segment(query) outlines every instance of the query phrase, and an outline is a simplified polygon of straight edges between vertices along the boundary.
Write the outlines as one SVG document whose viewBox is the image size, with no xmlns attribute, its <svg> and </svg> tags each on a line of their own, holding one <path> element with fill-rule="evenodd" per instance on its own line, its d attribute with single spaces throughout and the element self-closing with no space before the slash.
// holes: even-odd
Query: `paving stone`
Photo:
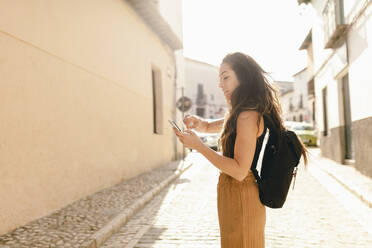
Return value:
<svg viewBox="0 0 372 248">
<path fill-rule="evenodd" d="M 31 222 L 4 235 L 0 236 L 0 248 L 5 247 L 11 248 L 28 247 L 48 247 L 56 242 L 56 247 L 80 247 L 82 243 L 114 217 L 126 209 L 138 199 L 174 173 L 180 166 L 180 161 L 175 161 L 164 166 L 160 167 L 131 179 L 122 182 L 114 186 L 101 191 L 77 201 L 49 215 Z"/>
<path fill-rule="evenodd" d="M 163 248 L 172 247 L 201 247 L 220 247 L 220 242 L 216 199 L 218 176 L 218 170 L 200 155 L 197 163 L 172 184 L 167 187 L 161 192 L 148 204 L 132 218 L 116 233 L 101 246 L 107 248 L 121 247 L 130 248 L 159 247 Z M 295 247 L 302 248 L 308 247 L 325 248 L 370 248 L 372 243 L 372 236 L 347 208 L 320 182 L 321 178 L 316 177 L 310 169 L 305 170 L 301 164 L 297 177 L 294 191 L 291 187 L 286 203 L 282 209 L 273 209 L 267 208 L 267 219 L 265 232 L 267 248 Z M 369 217 L 372 213 L 365 213 L 365 218 Z"/>
</svg>

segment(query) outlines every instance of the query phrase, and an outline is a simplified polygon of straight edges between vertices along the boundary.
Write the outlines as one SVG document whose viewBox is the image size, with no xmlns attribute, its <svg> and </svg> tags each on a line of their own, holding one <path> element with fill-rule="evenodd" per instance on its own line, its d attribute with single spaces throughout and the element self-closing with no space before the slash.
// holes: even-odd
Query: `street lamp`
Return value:
<svg viewBox="0 0 372 248">
<path fill-rule="evenodd" d="M 182 121 L 184 118 L 184 112 L 189 110 L 191 108 L 192 104 L 192 103 L 191 99 L 185 96 L 184 95 L 184 88 L 183 86 L 178 88 L 182 89 L 181 90 L 181 97 L 177 100 L 176 104 L 176 108 L 180 110 L 182 113 Z M 185 157 L 185 147 L 183 143 L 183 161 Z"/>
</svg>

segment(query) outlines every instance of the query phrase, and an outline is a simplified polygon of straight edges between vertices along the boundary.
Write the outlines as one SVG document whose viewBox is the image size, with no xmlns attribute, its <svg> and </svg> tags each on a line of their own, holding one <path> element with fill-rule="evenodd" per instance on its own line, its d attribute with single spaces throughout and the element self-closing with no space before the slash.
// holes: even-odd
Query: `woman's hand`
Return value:
<svg viewBox="0 0 372 248">
<path fill-rule="evenodd" d="M 207 127 L 207 122 L 202 120 L 202 119 L 194 115 L 189 115 L 189 114 L 184 117 L 183 121 L 187 128 L 188 129 L 194 129 L 199 132 L 205 132 Z"/>
<path fill-rule="evenodd" d="M 174 130 L 176 135 L 180 141 L 182 143 L 188 148 L 197 150 L 202 146 L 204 145 L 202 141 L 200 139 L 194 132 L 190 130 L 186 130 L 183 132 L 178 131 L 177 129 L 173 127 L 173 131 Z"/>
</svg>

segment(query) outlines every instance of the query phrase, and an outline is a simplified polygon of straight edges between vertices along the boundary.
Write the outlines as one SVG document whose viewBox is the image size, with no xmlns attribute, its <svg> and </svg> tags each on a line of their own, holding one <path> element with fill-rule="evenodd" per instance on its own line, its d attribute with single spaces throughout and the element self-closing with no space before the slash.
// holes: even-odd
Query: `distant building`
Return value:
<svg viewBox="0 0 372 248">
<path fill-rule="evenodd" d="M 293 90 L 293 86 L 294 82 L 290 81 L 274 81 L 275 88 L 276 86 L 277 88 L 278 89 L 280 94 L 286 93 L 287 91 L 292 90 Z"/>
<path fill-rule="evenodd" d="M 275 81 L 274 83 L 279 89 L 279 98 L 281 105 L 283 113 L 282 114 L 284 120 L 291 121 L 304 122 L 313 123 L 312 112 L 311 108 L 309 106 L 308 100 L 307 77 L 307 68 L 305 68 L 293 75 L 294 81 Z"/>
<path fill-rule="evenodd" d="M 298 0 L 299 3 L 310 2 L 307 7 L 312 11 L 314 18 L 311 29 L 301 45 L 300 49 L 306 49 L 308 56 L 308 74 L 307 78 L 309 91 L 308 95 L 312 97 L 315 111 L 315 121 L 320 131 L 320 147 L 323 155 L 341 163 L 352 165 L 364 174 L 372 176 L 372 130 L 369 126 L 372 126 L 372 98 L 370 94 L 372 90 L 372 70 L 370 70 L 372 58 L 372 2 L 367 0 L 314 0 L 308 1 Z"/>
<path fill-rule="evenodd" d="M 307 96 L 305 101 L 307 102 L 307 108 L 311 116 L 310 121 L 317 128 L 316 109 L 315 89 L 314 86 L 314 57 L 313 53 L 312 34 L 312 30 L 310 30 L 306 36 L 299 49 L 302 50 L 306 50 L 307 58 L 307 66 L 305 71 L 299 73 L 299 75 L 294 74 L 299 82 L 300 80 L 303 90 L 307 90 Z"/>
<path fill-rule="evenodd" d="M 282 116 L 284 120 L 291 121 L 297 121 L 297 119 L 294 106 L 294 82 L 288 81 L 275 81 L 274 84 L 279 90 L 279 100 L 281 105 L 282 111 Z"/>
<path fill-rule="evenodd" d="M 211 118 L 211 119 L 224 117 L 227 109 L 226 102 L 225 98 L 222 91 L 218 86 L 218 74 L 219 70 L 218 67 L 199 61 L 188 58 L 185 58 L 185 96 L 189 97 L 192 101 L 192 108 L 188 112 L 192 114 L 197 115 L 204 118 Z"/>
<path fill-rule="evenodd" d="M 313 114 L 313 107 L 312 103 L 309 99 L 308 90 L 308 72 L 307 68 L 305 68 L 293 75 L 294 81 L 294 93 L 293 100 L 294 110 L 297 121 L 310 123 L 314 125 L 315 123 L 314 122 L 315 118 Z"/>
<path fill-rule="evenodd" d="M 293 100 L 294 92 L 293 88 L 282 93 L 279 98 L 281 103 L 283 119 L 287 121 L 297 121 L 297 118 L 293 111 L 294 109 Z"/>
</svg>

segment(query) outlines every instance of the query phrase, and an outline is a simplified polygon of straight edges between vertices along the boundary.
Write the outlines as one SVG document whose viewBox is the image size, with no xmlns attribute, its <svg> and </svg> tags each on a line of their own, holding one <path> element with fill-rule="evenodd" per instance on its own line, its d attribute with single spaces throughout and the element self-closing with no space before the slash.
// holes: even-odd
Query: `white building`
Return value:
<svg viewBox="0 0 372 248">
<path fill-rule="evenodd" d="M 294 107 L 293 102 L 294 91 L 293 88 L 287 90 L 282 92 L 279 97 L 280 102 L 282 109 L 282 116 L 284 120 L 289 121 L 296 121 L 296 117 L 293 112 Z"/>
<path fill-rule="evenodd" d="M 300 48 L 307 49 L 309 61 L 308 68 L 310 68 L 308 78 L 309 89 L 314 88 L 316 123 L 321 131 L 320 140 L 320 146 L 323 155 L 342 163 L 352 164 L 364 174 L 372 176 L 372 155 L 371 151 L 372 145 L 372 131 L 370 127 L 372 123 L 372 99 L 369 94 L 372 90 L 372 73 L 370 69 L 372 58 L 372 21 L 371 16 L 372 12 L 371 1 L 363 0 L 314 0 L 308 1 L 298 0 L 299 4 L 309 2 L 308 7 L 313 17 L 312 27 Z"/>
<path fill-rule="evenodd" d="M 281 105 L 282 111 L 282 117 L 284 120 L 291 121 L 297 121 L 294 110 L 293 97 L 294 99 L 294 82 L 290 81 L 275 81 L 274 83 L 275 87 L 277 87 L 279 91 L 279 100 Z"/>
<path fill-rule="evenodd" d="M 294 81 L 275 81 L 275 85 L 279 88 L 280 93 L 279 98 L 283 113 L 282 114 L 284 120 L 289 121 L 295 121 L 302 122 L 313 123 L 313 117 L 312 112 L 311 105 L 308 104 L 307 72 L 307 68 L 305 68 L 293 75 Z"/>
<path fill-rule="evenodd" d="M 309 69 L 305 68 L 293 75 L 294 81 L 294 91 L 293 102 L 294 110 L 293 110 L 296 121 L 303 121 L 309 123 L 314 124 L 315 117 L 313 114 L 314 110 L 313 109 L 312 101 L 308 100 L 309 96 L 308 95 L 308 70 Z"/>
<path fill-rule="evenodd" d="M 194 60 L 189 58 L 185 58 L 185 89 L 184 94 L 192 100 L 192 106 L 188 113 L 200 116 L 204 118 L 222 118 L 226 112 L 227 107 L 225 98 L 222 91 L 218 86 L 218 77 L 219 67 L 212 65 L 199 61 Z"/>
</svg>

